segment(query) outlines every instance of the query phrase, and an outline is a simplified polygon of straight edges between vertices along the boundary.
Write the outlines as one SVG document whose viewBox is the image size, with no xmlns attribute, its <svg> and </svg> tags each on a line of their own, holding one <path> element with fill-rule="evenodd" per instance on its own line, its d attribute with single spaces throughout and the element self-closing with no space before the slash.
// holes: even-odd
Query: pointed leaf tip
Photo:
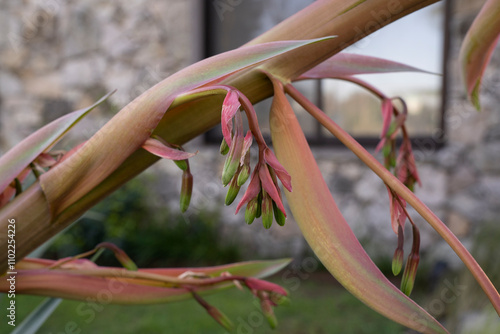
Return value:
<svg viewBox="0 0 500 334">
<path fill-rule="evenodd" d="M 199 152 L 191 153 L 182 151 L 168 146 L 164 143 L 157 139 L 152 138 L 148 138 L 142 146 L 142 148 L 151 153 L 159 157 L 171 160 L 185 160 L 191 158 Z"/>
<path fill-rule="evenodd" d="M 488 0 L 483 6 L 481 10 L 473 22 L 465 37 L 460 50 L 459 57 L 459 61 L 461 65 L 462 75 L 468 97 L 475 107 L 480 110 L 479 96 L 481 83 L 484 72 L 491 58 L 493 52 L 500 36 L 500 20 L 497 19 L 500 15 L 500 0 Z"/>
</svg>

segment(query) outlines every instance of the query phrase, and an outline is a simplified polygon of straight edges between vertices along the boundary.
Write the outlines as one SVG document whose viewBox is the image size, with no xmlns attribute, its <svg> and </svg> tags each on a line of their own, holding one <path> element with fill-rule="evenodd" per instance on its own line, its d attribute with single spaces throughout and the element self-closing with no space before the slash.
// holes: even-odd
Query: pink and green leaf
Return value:
<svg viewBox="0 0 500 334">
<path fill-rule="evenodd" d="M 148 138 L 142 146 L 142 148 L 155 155 L 165 159 L 176 160 L 185 160 L 191 158 L 199 152 L 192 153 L 186 152 L 173 148 L 169 147 L 165 145 L 160 141 L 156 139 L 152 138 Z"/>
<path fill-rule="evenodd" d="M 108 93 L 95 103 L 87 108 L 72 112 L 57 119 L 48 124 L 32 134 L 19 143 L 1 157 L 0 158 L 0 193 L 4 191 L 7 186 L 32 162 L 44 152 L 48 150 L 54 145 L 76 124 L 92 110 L 107 99 L 113 93 Z"/>
<path fill-rule="evenodd" d="M 479 96 L 482 79 L 484 72 L 490 60 L 500 35 L 500 0 L 488 0 L 484 5 L 472 24 L 466 35 L 461 48 L 459 56 L 459 60 L 461 65 L 462 75 L 465 84 L 468 97 L 476 108 L 480 111 L 480 105 Z"/>
<path fill-rule="evenodd" d="M 95 297 L 104 291 L 108 291 L 113 295 L 110 302 L 120 304 L 145 304 L 175 301 L 192 297 L 191 293 L 185 289 L 176 287 L 170 287 L 161 280 L 157 281 L 148 281 L 143 278 L 132 278 L 135 273 L 148 275 L 152 277 L 170 278 L 176 282 L 182 282 L 181 275 L 187 273 L 197 273 L 206 276 L 215 283 L 204 286 L 200 286 L 198 290 L 204 293 L 218 290 L 232 286 L 231 280 L 227 278 L 233 276 L 261 278 L 271 275 L 282 269 L 289 263 L 290 259 L 263 261 L 251 261 L 212 267 L 186 268 L 163 268 L 141 269 L 133 272 L 123 269 L 104 267 L 99 267 L 87 260 L 74 260 L 65 264 L 59 269 L 49 269 L 57 261 L 41 259 L 24 259 L 17 264 L 16 287 L 16 292 L 72 299 L 84 300 L 89 297 Z M 275 284 L 260 282 L 259 288 L 265 287 L 274 290 L 279 289 Z M 0 291 L 5 292 L 9 290 L 8 281 L 2 280 L 0 284 Z M 249 280 L 251 284 L 259 281 Z M 225 276 L 225 280 L 216 280 Z M 185 282 L 189 283 L 189 279 Z"/>
<path fill-rule="evenodd" d="M 282 84 L 274 82 L 275 93 L 271 115 L 271 133 L 277 157 L 292 177 L 293 192 L 284 191 L 292 213 L 308 243 L 321 261 L 337 280 L 357 298 L 381 314 L 408 327 L 427 333 L 446 333 L 445 329 L 431 316 L 392 284 L 381 272 L 366 253 L 340 212 L 323 178 L 306 140 L 299 123 L 284 94 Z M 281 124 L 278 130 L 274 124 Z"/>
<path fill-rule="evenodd" d="M 387 73 L 398 72 L 412 72 L 431 73 L 411 66 L 401 63 L 380 58 L 356 54 L 346 53 L 339 53 L 316 66 L 299 77 L 299 79 L 317 79 L 321 78 L 349 76 L 363 74 Z"/>
</svg>

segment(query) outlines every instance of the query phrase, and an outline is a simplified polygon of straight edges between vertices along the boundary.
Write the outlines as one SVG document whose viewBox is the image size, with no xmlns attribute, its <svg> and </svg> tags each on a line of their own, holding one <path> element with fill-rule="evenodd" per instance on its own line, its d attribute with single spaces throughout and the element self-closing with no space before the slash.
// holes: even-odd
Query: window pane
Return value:
<svg viewBox="0 0 500 334">
<path fill-rule="evenodd" d="M 384 58 L 400 62 L 435 73 L 441 73 L 443 66 L 444 32 L 444 3 L 437 3 L 397 21 L 383 28 L 348 48 L 345 52 L 362 54 Z M 406 125 L 411 136 L 432 136 L 441 126 L 442 76 L 438 75 L 417 73 L 396 73 L 394 74 L 375 74 L 363 75 L 358 77 L 372 84 L 390 97 L 400 96 L 406 101 L 409 113 Z M 355 136 L 378 136 L 381 130 L 382 120 L 380 110 L 380 101 L 374 98 L 365 90 L 343 81 L 323 80 L 323 103 L 325 111 L 343 127 Z"/>
</svg>

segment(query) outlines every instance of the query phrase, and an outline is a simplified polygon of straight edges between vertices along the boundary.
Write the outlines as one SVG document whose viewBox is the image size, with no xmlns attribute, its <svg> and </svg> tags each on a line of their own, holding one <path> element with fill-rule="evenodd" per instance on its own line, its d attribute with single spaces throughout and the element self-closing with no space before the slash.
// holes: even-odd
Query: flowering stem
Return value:
<svg viewBox="0 0 500 334">
<path fill-rule="evenodd" d="M 214 85 L 212 86 L 199 88 L 180 95 L 176 97 L 171 106 L 171 108 L 179 105 L 185 103 L 209 96 L 227 94 L 231 90 L 236 90 L 236 88 L 225 85 Z M 252 104 L 245 95 L 238 91 L 239 101 L 247 116 L 249 128 L 258 144 L 260 150 L 264 150 L 267 146 L 259 127 L 256 114 Z"/>
<path fill-rule="evenodd" d="M 291 84 L 285 85 L 285 91 L 308 112 L 336 137 L 382 179 L 390 188 L 404 199 L 429 223 L 450 246 L 465 264 L 488 297 L 496 311 L 500 316 L 500 296 L 496 289 L 482 269 L 465 247 L 446 225 L 409 189 L 402 183 L 383 166 L 351 136 L 297 90 Z"/>
</svg>

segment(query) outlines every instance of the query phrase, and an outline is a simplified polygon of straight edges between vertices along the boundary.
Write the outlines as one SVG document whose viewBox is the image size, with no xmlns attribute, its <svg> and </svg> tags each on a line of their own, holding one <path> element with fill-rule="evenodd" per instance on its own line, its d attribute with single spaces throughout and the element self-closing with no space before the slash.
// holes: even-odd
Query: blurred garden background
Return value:
<svg viewBox="0 0 500 334">
<path fill-rule="evenodd" d="M 85 140 L 132 99 L 167 76 L 203 58 L 241 45 L 313 2 L 308 0 L 220 0 L 216 1 L 186 0 L 86 1 L 30 0 L 0 3 L 0 150 L 2 154 L 37 128 L 66 113 L 90 105 L 107 92 L 118 89 L 114 95 L 73 130 L 59 146 L 65 150 Z M 291 265 L 270 279 L 291 291 L 291 304 L 275 310 L 280 324 L 275 333 L 412 333 L 375 313 L 351 296 L 325 271 L 304 240 L 291 214 L 283 228 L 275 224 L 266 231 L 259 222 L 246 226 L 242 214 L 234 215 L 235 206 L 224 207 L 225 188 L 221 185 L 220 176 L 224 160 L 218 153 L 220 130 L 215 129 L 185 145 L 186 151 L 201 151 L 190 160 L 194 181 L 192 204 L 187 213 L 181 214 L 178 203 L 182 172 L 170 161 L 161 161 L 95 207 L 66 230 L 37 251 L 36 255 L 54 259 L 83 253 L 102 241 L 110 241 L 123 249 L 141 267 L 186 267 L 215 265 L 254 259 L 294 258 Z M 478 113 L 468 102 L 459 79 L 457 56 L 461 41 L 483 1 L 451 0 L 439 3 L 383 29 L 350 47 L 348 51 L 387 58 L 443 75 L 424 74 L 363 77 L 391 96 L 401 96 L 408 102 L 410 135 L 415 138 L 414 147 L 422 183 L 415 193 L 450 227 L 476 258 L 498 288 L 500 284 L 500 264 L 495 255 L 500 233 L 500 49 L 495 54 L 483 81 L 482 112 Z M 398 286 L 400 278 L 391 275 L 391 260 L 398 241 L 390 226 L 389 205 L 384 184 L 301 110 L 296 109 L 325 178 L 343 214 L 366 249 L 385 274 Z M 484 295 L 452 250 L 413 210 L 409 211 L 421 230 L 421 263 L 412 297 L 454 333 L 498 333 L 500 322 Z M 223 329 L 194 301 L 148 306 L 123 306 L 64 301 L 38 332 L 44 333 L 223 333 Z M 381 123 L 379 102 L 360 90 L 336 81 L 303 84 L 299 88 L 372 151 L 377 141 Z M 233 320 L 240 333 L 272 333 L 249 293 L 232 289 L 207 298 Z M 19 322 L 44 298 L 17 295 Z M 264 134 L 268 133 L 268 103 L 259 103 L 259 118 Z M 107 251 L 97 260 L 100 265 L 119 265 Z M 12 329 L 1 320 L 0 333 L 7 333 Z M 7 298 L 0 297 L 0 309 L 6 309 Z M 374 12 L 374 22 L 383 14 Z"/>
</svg>

